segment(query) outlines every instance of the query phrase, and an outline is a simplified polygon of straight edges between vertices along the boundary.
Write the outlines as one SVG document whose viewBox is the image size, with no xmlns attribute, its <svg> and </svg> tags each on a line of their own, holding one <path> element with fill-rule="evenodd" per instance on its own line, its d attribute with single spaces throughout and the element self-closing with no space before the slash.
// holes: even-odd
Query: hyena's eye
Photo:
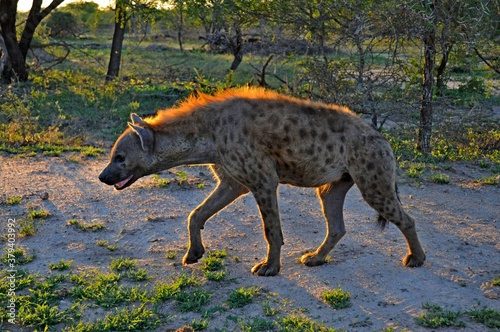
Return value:
<svg viewBox="0 0 500 332">
<path fill-rule="evenodd" d="M 114 161 L 120 163 L 124 162 L 125 161 L 125 157 L 122 155 L 117 155 L 114 157 Z"/>
</svg>

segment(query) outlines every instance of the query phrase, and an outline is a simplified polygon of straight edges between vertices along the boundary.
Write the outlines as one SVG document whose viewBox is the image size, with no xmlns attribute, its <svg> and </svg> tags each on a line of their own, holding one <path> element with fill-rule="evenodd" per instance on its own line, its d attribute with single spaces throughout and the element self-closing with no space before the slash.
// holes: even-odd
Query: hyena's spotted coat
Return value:
<svg viewBox="0 0 500 332">
<path fill-rule="evenodd" d="M 414 221 L 403 209 L 396 194 L 396 165 L 390 146 L 383 136 L 346 108 L 287 97 L 259 89 L 246 88 L 222 93 L 214 97 L 206 95 L 192 97 L 178 107 L 158 112 L 157 116 L 143 120 L 134 114 L 128 128 L 117 141 L 111 153 L 111 160 L 100 176 L 100 180 L 120 190 L 130 185 L 140 177 L 183 164 L 212 164 L 219 181 L 217 188 L 189 215 L 189 249 L 183 260 L 186 265 L 197 261 L 205 253 L 200 234 L 206 220 L 240 196 L 252 191 L 261 214 L 268 251 L 266 259 L 253 267 L 252 271 L 259 275 L 276 275 L 280 268 L 280 253 L 283 239 L 278 208 L 277 187 L 280 182 L 297 186 L 316 187 L 327 223 L 327 233 L 323 242 L 315 252 L 304 255 L 301 260 L 306 265 L 320 265 L 344 234 L 343 205 L 346 193 L 356 183 L 365 200 L 385 219 L 395 224 L 402 232 L 408 244 L 409 252 L 403 260 L 404 266 L 421 266 L 426 258 L 418 239 Z"/>
</svg>

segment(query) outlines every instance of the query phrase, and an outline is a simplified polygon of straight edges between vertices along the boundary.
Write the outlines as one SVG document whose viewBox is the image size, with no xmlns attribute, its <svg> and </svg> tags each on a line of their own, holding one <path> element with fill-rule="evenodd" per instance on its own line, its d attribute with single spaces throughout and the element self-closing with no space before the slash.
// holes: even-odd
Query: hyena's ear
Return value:
<svg viewBox="0 0 500 332">
<path fill-rule="evenodd" d="M 130 117 L 131 115 L 132 124 L 137 125 L 141 125 L 145 123 L 143 119 L 139 117 L 136 113 L 131 113 Z"/>
<path fill-rule="evenodd" d="M 146 127 L 141 127 L 131 123 L 128 123 L 128 126 L 139 136 L 141 143 L 142 149 L 146 151 L 151 151 L 153 150 L 154 142 L 154 135 L 151 129 L 150 129 Z"/>
</svg>

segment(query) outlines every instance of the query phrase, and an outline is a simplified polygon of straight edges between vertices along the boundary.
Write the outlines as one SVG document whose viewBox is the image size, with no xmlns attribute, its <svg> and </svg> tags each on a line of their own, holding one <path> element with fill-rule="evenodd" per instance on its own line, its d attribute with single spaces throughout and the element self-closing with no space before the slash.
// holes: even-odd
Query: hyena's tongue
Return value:
<svg viewBox="0 0 500 332">
<path fill-rule="evenodd" d="M 116 189 L 120 189 L 124 186 L 132 179 L 133 175 L 130 175 L 130 176 L 126 178 L 126 179 L 115 184 L 114 186 Z"/>
</svg>

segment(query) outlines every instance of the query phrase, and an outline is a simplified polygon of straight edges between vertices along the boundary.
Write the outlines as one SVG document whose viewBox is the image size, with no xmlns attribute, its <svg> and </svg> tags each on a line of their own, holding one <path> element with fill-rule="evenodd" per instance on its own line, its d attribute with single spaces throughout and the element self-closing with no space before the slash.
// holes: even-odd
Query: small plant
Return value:
<svg viewBox="0 0 500 332">
<path fill-rule="evenodd" d="M 227 302 L 230 308 L 240 308 L 249 304 L 252 303 L 254 296 L 261 294 L 261 287 L 252 286 L 247 288 L 243 287 L 239 289 L 233 291 L 226 302 Z"/>
<path fill-rule="evenodd" d="M 174 260 L 177 256 L 177 252 L 172 250 L 167 250 L 166 253 L 165 257 L 170 260 Z"/>
<path fill-rule="evenodd" d="M 103 222 L 98 222 L 88 223 L 88 224 L 82 221 L 80 221 L 76 219 L 72 219 L 67 221 L 67 225 L 70 226 L 74 226 L 79 229 L 83 231 L 85 231 L 89 230 L 94 232 L 100 230 L 104 229 L 105 227 Z"/>
<path fill-rule="evenodd" d="M 485 178 L 478 180 L 475 182 L 484 185 L 496 185 L 500 183 L 499 180 L 500 182 L 499 176 L 493 176 Z"/>
<path fill-rule="evenodd" d="M 208 321 L 203 319 L 198 321 L 193 319 L 190 324 L 193 330 L 195 331 L 199 331 L 207 329 L 209 325 Z"/>
<path fill-rule="evenodd" d="M 448 184 L 450 183 L 450 179 L 449 176 L 441 173 L 435 173 L 431 175 L 431 182 L 439 184 Z"/>
<path fill-rule="evenodd" d="M 164 283 L 159 283 L 154 287 L 153 292 L 153 301 L 154 303 L 165 301 L 172 298 L 180 293 L 181 290 L 186 288 L 190 286 L 195 286 L 199 285 L 199 282 L 194 276 L 188 277 L 187 274 L 182 274 L 177 278 L 173 282 L 168 284 Z"/>
<path fill-rule="evenodd" d="M 30 211 L 29 210 L 28 217 L 31 219 L 36 219 L 45 218 L 50 216 L 50 212 L 46 210 L 40 209 L 34 209 Z"/>
<path fill-rule="evenodd" d="M 276 327 L 274 322 L 259 317 L 255 317 L 248 321 L 239 320 L 241 331 L 246 332 L 256 332 L 273 331 Z"/>
<path fill-rule="evenodd" d="M 118 331 L 148 331 L 153 330 L 159 325 L 161 321 L 157 313 L 153 310 L 149 309 L 143 304 L 137 308 L 124 308 L 120 310 L 116 309 L 114 313 L 107 314 L 104 319 L 98 319 L 93 323 L 84 324 L 82 321 L 77 325 L 71 328 L 70 331 L 77 332 L 86 332 L 101 331 L 105 332 Z"/>
<path fill-rule="evenodd" d="M 322 296 L 323 300 L 329 305 L 335 309 L 340 309 L 347 308 L 351 306 L 350 299 L 351 296 L 349 292 L 346 292 L 342 290 L 340 286 L 337 289 L 329 290 L 323 293 Z"/>
<path fill-rule="evenodd" d="M 13 196 L 6 200 L 6 204 L 11 205 L 17 205 L 21 203 L 22 199 L 22 197 L 20 196 Z"/>
<path fill-rule="evenodd" d="M 81 150 L 81 155 L 87 157 L 96 157 L 100 155 L 105 153 L 105 149 L 101 148 L 97 148 L 92 146 L 83 146 Z"/>
<path fill-rule="evenodd" d="M 37 229 L 35 225 L 35 221 L 32 219 L 24 219 L 19 221 L 19 228 L 18 232 L 21 237 L 26 236 L 32 236 L 36 234 L 37 233 Z"/>
<path fill-rule="evenodd" d="M 136 269 L 128 271 L 126 274 L 127 278 L 134 281 L 144 281 L 152 278 L 148 275 L 147 270 L 140 268 L 141 269 Z"/>
<path fill-rule="evenodd" d="M 68 261 L 62 259 L 56 264 L 49 263 L 49 268 L 52 270 L 60 270 L 60 271 L 69 269 L 70 268 L 73 261 L 72 260 Z"/>
<path fill-rule="evenodd" d="M 493 279 L 492 284 L 494 286 L 500 286 L 500 275 L 498 276 L 497 277 Z"/>
<path fill-rule="evenodd" d="M 274 308 L 271 306 L 269 296 L 262 304 L 264 311 L 265 316 L 274 316 L 278 314 L 281 310 L 282 309 L 276 308 Z"/>
<path fill-rule="evenodd" d="M 210 252 L 202 259 L 202 261 L 203 265 L 201 269 L 206 272 L 213 272 L 222 270 L 224 268 L 224 264 L 223 257 L 224 259 L 227 255 L 227 254 L 225 250 L 220 251 Z"/>
<path fill-rule="evenodd" d="M 227 276 L 227 273 L 224 271 L 205 271 L 205 276 L 208 280 L 220 282 L 226 280 Z"/>
<path fill-rule="evenodd" d="M 98 246 L 107 248 L 108 250 L 113 251 L 117 250 L 119 248 L 118 244 L 109 244 L 109 241 L 107 240 L 99 240 L 95 242 Z"/>
<path fill-rule="evenodd" d="M 137 260 L 133 259 L 120 257 L 120 258 L 113 259 L 110 264 L 110 269 L 117 272 L 135 269 L 136 268 L 135 261 Z"/>
<path fill-rule="evenodd" d="M 190 311 L 195 312 L 200 312 L 202 307 L 209 302 L 212 295 L 207 291 L 201 288 L 196 288 L 189 291 L 181 291 L 175 298 L 177 305 L 178 310 L 181 312 L 186 312 Z"/>
<path fill-rule="evenodd" d="M 495 329 L 500 329 L 500 311 L 494 309 L 490 309 L 483 307 L 482 309 L 476 310 L 472 310 L 467 313 L 473 320 L 477 322 L 485 325 L 490 328 Z"/>
<path fill-rule="evenodd" d="M 144 301 L 147 297 L 147 292 L 139 287 L 127 287 L 118 283 L 122 277 L 122 275 L 114 273 L 105 274 L 98 271 L 90 271 L 86 273 L 77 275 L 71 275 L 70 279 L 76 286 L 72 288 L 71 293 L 72 296 L 77 299 L 92 300 L 98 305 L 104 308 L 112 308 L 124 303 L 128 303 L 138 301 Z"/>
<path fill-rule="evenodd" d="M 421 306 L 428 311 L 415 319 L 417 324 L 427 328 L 432 328 L 449 327 L 453 326 L 458 327 L 465 327 L 465 323 L 459 320 L 460 312 L 454 312 L 445 310 L 438 305 L 430 303 L 425 303 Z"/>
<path fill-rule="evenodd" d="M 415 179 L 419 178 L 424 172 L 425 170 L 425 163 L 418 162 L 418 163 L 413 162 L 409 162 L 408 165 L 407 169 L 405 170 L 405 174 L 409 177 Z M 406 166 L 406 163 L 402 163 L 401 167 Z"/>
<path fill-rule="evenodd" d="M 279 328 L 280 326 L 280 331 L 295 332 L 307 331 L 318 332 L 336 332 L 337 330 L 333 328 L 329 328 L 322 324 L 315 322 L 304 316 L 293 313 L 293 314 L 281 318 L 278 322 Z"/>
<path fill-rule="evenodd" d="M 27 254 L 24 249 L 18 248 L 13 249 L 15 250 L 9 250 L 12 248 L 5 248 L 5 254 L 2 256 L 1 261 L 6 264 L 11 263 L 12 258 L 15 262 L 15 265 L 23 265 L 28 263 L 32 261 L 36 258 L 36 255 L 27 255 Z"/>
<path fill-rule="evenodd" d="M 186 180 L 187 182 L 188 177 L 187 173 L 184 171 L 180 171 L 175 173 L 178 178 L 178 180 L 177 180 L 179 184 L 181 184 L 185 182 Z"/>
</svg>

